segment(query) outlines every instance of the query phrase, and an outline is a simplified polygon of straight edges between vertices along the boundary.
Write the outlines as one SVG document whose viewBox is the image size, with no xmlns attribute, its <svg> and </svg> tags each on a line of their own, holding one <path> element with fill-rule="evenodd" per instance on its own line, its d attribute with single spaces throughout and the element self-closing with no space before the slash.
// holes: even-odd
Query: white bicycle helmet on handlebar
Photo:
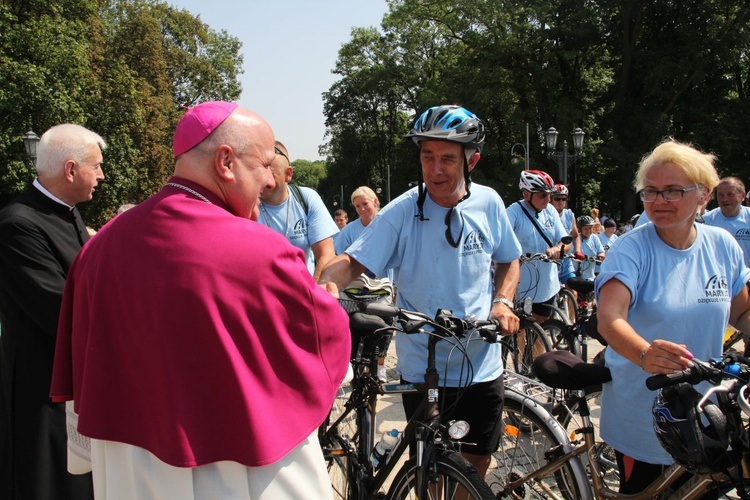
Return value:
<svg viewBox="0 0 750 500">
<path fill-rule="evenodd" d="M 530 192 L 536 192 L 551 193 L 555 191 L 555 185 L 551 176 L 545 172 L 538 170 L 525 170 L 521 172 L 519 188 Z"/>
</svg>

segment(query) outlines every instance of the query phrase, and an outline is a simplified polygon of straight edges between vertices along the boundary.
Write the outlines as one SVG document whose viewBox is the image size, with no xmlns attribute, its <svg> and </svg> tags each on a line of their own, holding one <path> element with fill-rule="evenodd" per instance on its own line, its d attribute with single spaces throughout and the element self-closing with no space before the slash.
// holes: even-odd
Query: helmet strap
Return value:
<svg viewBox="0 0 750 500">
<path fill-rule="evenodd" d="M 430 219 L 424 217 L 424 205 L 427 193 L 427 189 L 423 182 L 423 177 L 421 167 L 419 168 L 418 181 L 418 191 L 417 208 L 417 212 L 416 217 L 418 217 L 420 221 L 425 221 Z"/>
<path fill-rule="evenodd" d="M 535 215 L 538 219 L 538 214 L 542 211 L 538 209 L 537 208 L 533 202 L 533 196 L 534 192 L 530 191 L 529 192 L 530 194 L 528 202 L 528 206 L 529 204 L 533 209 L 535 213 Z"/>
</svg>

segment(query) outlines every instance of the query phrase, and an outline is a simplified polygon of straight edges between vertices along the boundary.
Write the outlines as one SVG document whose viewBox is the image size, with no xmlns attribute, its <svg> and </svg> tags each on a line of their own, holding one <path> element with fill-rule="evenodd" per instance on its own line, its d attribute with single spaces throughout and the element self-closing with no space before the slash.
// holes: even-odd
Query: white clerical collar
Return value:
<svg viewBox="0 0 750 500">
<path fill-rule="evenodd" d="M 52 200 L 72 210 L 73 210 L 74 206 L 71 206 L 66 203 L 58 198 L 41 185 L 37 177 L 33 182 L 33 184 L 39 191 Z"/>
</svg>

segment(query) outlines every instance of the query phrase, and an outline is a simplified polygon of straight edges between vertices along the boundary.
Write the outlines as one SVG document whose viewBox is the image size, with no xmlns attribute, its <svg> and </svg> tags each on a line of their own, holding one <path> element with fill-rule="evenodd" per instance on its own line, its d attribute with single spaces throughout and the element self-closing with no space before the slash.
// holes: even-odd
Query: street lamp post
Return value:
<svg viewBox="0 0 750 500">
<path fill-rule="evenodd" d="M 573 140 L 573 151 L 569 153 L 568 146 L 568 142 L 564 139 L 562 147 L 562 151 L 556 151 L 557 140 L 559 133 L 554 127 L 550 127 L 545 134 L 547 154 L 548 157 L 556 162 L 558 166 L 559 182 L 567 186 L 569 190 L 569 206 L 573 206 L 576 213 L 580 207 L 578 205 L 576 179 L 574 165 L 581 158 L 583 145 L 585 134 L 580 128 L 575 128 L 572 134 Z M 568 171 L 569 166 L 571 169 L 571 179 L 569 184 Z"/>
<path fill-rule="evenodd" d="M 24 143 L 27 159 L 30 164 L 32 168 L 35 168 L 37 156 L 37 146 L 40 140 L 39 136 L 30 129 L 22 138 Z"/>
<path fill-rule="evenodd" d="M 569 153 L 568 144 L 566 140 L 563 141 L 562 151 L 556 151 L 557 140 L 559 135 L 558 131 L 553 126 L 545 133 L 547 152 L 548 158 L 552 159 L 558 164 L 558 178 L 563 184 L 568 185 L 568 168 L 570 164 L 571 168 L 580 158 L 585 134 L 579 127 L 572 132 L 574 151 Z"/>
<path fill-rule="evenodd" d="M 512 146 L 510 151 L 511 157 L 511 164 L 515 166 L 520 163 L 520 157 L 514 152 L 517 147 L 521 149 L 523 153 L 524 163 L 524 170 L 529 170 L 528 157 L 528 151 L 524 145 L 520 143 L 517 143 Z"/>
<path fill-rule="evenodd" d="M 517 166 L 519 162 L 519 156 L 514 153 L 515 149 L 519 146 L 523 152 L 524 164 L 524 170 L 529 170 L 529 126 L 526 122 L 526 145 L 519 143 L 513 144 L 510 151 L 511 159 L 511 164 Z"/>
</svg>

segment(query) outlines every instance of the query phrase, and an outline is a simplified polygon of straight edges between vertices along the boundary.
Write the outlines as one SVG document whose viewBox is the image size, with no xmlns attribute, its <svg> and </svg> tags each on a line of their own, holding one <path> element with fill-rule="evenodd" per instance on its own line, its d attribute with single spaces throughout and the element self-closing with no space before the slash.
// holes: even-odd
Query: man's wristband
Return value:
<svg viewBox="0 0 750 500">
<path fill-rule="evenodd" d="M 507 306 L 510 310 L 514 310 L 514 305 L 512 301 L 504 297 L 497 297 L 492 300 L 493 305 L 497 303 L 501 303 Z"/>
</svg>

